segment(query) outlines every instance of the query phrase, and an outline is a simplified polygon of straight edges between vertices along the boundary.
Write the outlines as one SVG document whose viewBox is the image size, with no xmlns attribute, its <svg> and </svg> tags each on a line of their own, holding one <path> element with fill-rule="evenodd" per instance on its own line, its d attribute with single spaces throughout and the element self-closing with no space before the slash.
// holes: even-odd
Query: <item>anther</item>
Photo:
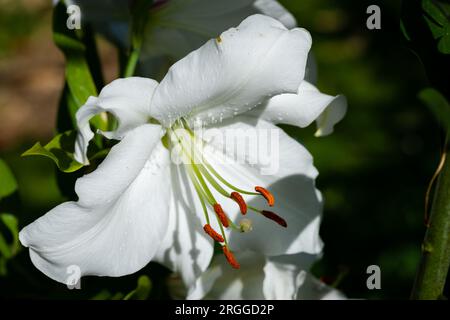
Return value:
<svg viewBox="0 0 450 320">
<path fill-rule="evenodd" d="M 222 245 L 223 252 L 228 262 L 233 268 L 238 269 L 240 268 L 240 266 L 239 264 L 232 253 L 225 244 L 223 247 Z"/>
<path fill-rule="evenodd" d="M 224 242 L 224 238 L 213 229 L 209 224 L 205 224 L 203 228 L 206 233 L 213 239 L 218 242 Z"/>
<path fill-rule="evenodd" d="M 241 212 L 244 216 L 247 212 L 247 205 L 241 194 L 240 194 L 237 192 L 231 192 L 230 197 L 232 199 L 238 204 Z"/>
<path fill-rule="evenodd" d="M 285 227 L 286 229 L 287 225 L 287 224 L 285 220 L 281 217 L 275 213 L 270 211 L 262 210 L 261 213 L 263 215 L 267 218 L 272 220 L 281 226 Z"/>
<path fill-rule="evenodd" d="M 262 187 L 258 186 L 256 186 L 255 189 L 255 191 L 261 194 L 266 200 L 269 206 L 273 206 L 275 202 L 275 199 L 273 195 L 266 189 Z"/>
<path fill-rule="evenodd" d="M 224 227 L 229 227 L 229 222 L 227 217 L 222 208 L 220 204 L 217 203 L 213 205 L 214 210 L 218 217 Z"/>
</svg>

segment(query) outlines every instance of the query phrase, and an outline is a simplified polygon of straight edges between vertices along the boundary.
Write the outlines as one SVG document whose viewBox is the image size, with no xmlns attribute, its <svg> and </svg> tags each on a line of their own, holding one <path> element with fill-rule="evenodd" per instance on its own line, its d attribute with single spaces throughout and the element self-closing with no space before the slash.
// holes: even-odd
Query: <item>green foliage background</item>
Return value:
<svg viewBox="0 0 450 320">
<path fill-rule="evenodd" d="M 312 269 L 316 275 L 336 284 L 348 297 L 376 299 L 408 299 L 420 254 L 420 245 L 423 238 L 424 198 L 427 185 L 439 160 L 440 130 L 432 115 L 417 98 L 417 93 L 428 85 L 423 67 L 414 53 L 406 47 L 400 29 L 400 1 L 302 0 L 280 0 L 296 17 L 300 26 L 307 28 L 313 36 L 313 49 L 318 65 L 318 87 L 324 92 L 331 94 L 344 93 L 348 99 L 349 108 L 346 118 L 337 126 L 334 134 L 325 138 L 313 138 L 314 127 L 301 130 L 291 127 L 283 127 L 287 132 L 302 142 L 313 155 L 315 163 L 320 173 L 317 183 L 325 198 L 325 209 L 321 235 L 325 243 L 324 258 Z M 76 299 L 96 298 L 100 299 L 123 298 L 133 290 L 139 293 L 135 298 L 167 298 L 164 279 L 169 273 L 164 268 L 152 263 L 136 274 L 120 278 L 83 278 L 81 290 L 71 290 L 49 279 L 34 268 L 29 259 L 27 250 L 22 250 L 6 262 L 5 274 L 0 275 L 0 297 Z M 0 157 L 10 166 L 19 186 L 17 191 L 0 200 L 0 212 L 13 213 L 23 227 L 65 199 L 57 186 L 55 165 L 46 158 L 21 158 L 20 155 L 35 143 L 32 136 L 10 148 L 0 150 Z M 43 18 L 46 12 L 24 13 L 18 7 L 13 16 L 0 14 L 0 29 L 12 31 L 0 37 L 0 57 L 11 60 L 14 56 L 14 40 L 33 37 L 34 26 L 49 22 Z M 366 26 L 366 8 L 376 2 L 382 9 L 382 30 L 368 30 Z M 379 265 L 382 272 L 382 290 L 368 290 L 366 286 L 366 268 L 373 264 Z M 5 224 L 0 222 L 0 232 L 9 244 L 15 240 Z"/>
</svg>

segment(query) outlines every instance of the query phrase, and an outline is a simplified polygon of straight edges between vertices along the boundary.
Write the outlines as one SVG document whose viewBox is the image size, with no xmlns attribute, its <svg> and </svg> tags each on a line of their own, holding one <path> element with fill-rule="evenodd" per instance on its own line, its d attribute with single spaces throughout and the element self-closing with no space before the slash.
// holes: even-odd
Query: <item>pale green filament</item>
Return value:
<svg viewBox="0 0 450 320">
<path fill-rule="evenodd" d="M 211 185 L 220 193 L 224 196 L 226 197 L 230 197 L 230 194 L 224 189 L 223 189 L 221 185 L 217 183 L 215 179 L 211 175 L 203 165 L 198 165 L 198 168 L 201 172 L 206 178 Z"/>
<path fill-rule="evenodd" d="M 183 144 L 183 140 L 178 137 L 176 133 L 172 130 L 177 139 L 181 146 L 183 152 L 189 159 L 192 164 L 185 164 L 187 171 L 199 197 L 202 205 L 205 217 L 208 224 L 210 224 L 209 216 L 207 212 L 206 206 L 203 199 L 207 198 L 206 199 L 212 207 L 217 203 L 214 197 L 209 189 L 198 168 L 193 162 L 193 160 L 186 149 L 185 145 Z M 215 214 L 217 222 L 220 228 L 225 244 L 228 245 L 227 239 L 221 222 L 217 214 Z M 234 223 L 228 219 L 230 223 L 234 226 Z"/>
<path fill-rule="evenodd" d="M 187 171 L 193 184 L 200 201 L 207 224 L 210 224 L 210 221 L 206 206 L 204 199 L 205 196 L 195 176 L 190 168 L 187 167 Z"/>
<path fill-rule="evenodd" d="M 259 193 L 248 191 L 243 190 L 234 186 L 224 179 L 209 163 L 203 156 L 202 161 L 198 161 L 199 163 L 203 163 L 202 169 L 202 173 L 204 173 L 210 183 L 215 187 L 217 191 L 224 195 L 224 196 L 229 197 L 229 193 L 226 192 L 213 178 L 207 171 L 208 170 L 220 181 L 228 187 L 233 190 L 240 193 L 250 195 L 260 195 Z M 183 129 L 185 129 L 190 135 L 193 140 L 195 140 L 194 134 L 187 124 L 183 118 L 180 122 Z M 194 146 L 194 158 L 196 153 L 200 153 L 194 142 L 193 148 Z M 199 160 L 196 157 L 195 160 Z M 204 143 L 206 141 L 201 141 Z"/>
<path fill-rule="evenodd" d="M 255 212 L 260 213 L 261 213 L 261 210 L 258 209 L 249 205 L 247 205 L 248 208 Z"/>
</svg>

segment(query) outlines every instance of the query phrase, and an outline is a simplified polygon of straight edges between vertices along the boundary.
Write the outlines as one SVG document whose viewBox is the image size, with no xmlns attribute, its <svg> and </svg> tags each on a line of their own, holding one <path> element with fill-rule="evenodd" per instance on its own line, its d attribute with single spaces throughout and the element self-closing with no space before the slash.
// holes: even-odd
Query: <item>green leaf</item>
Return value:
<svg viewBox="0 0 450 320">
<path fill-rule="evenodd" d="M 443 29 L 443 33 L 441 38 L 439 41 L 438 46 L 438 50 L 443 53 L 446 54 L 450 54 L 450 23 L 446 23 L 448 24 Z"/>
<path fill-rule="evenodd" d="M 18 224 L 18 220 L 14 215 L 6 213 L 2 213 L 1 215 L 0 213 L 0 218 L 5 225 L 9 230 L 11 233 L 13 237 L 13 242 L 11 246 L 11 249 L 12 255 L 15 255 L 18 251 L 20 247 L 19 236 Z"/>
<path fill-rule="evenodd" d="M 44 147 L 38 142 L 31 148 L 22 154 L 22 156 L 35 156 L 37 155 L 47 157 L 53 160 L 61 171 L 68 172 L 73 172 L 83 167 L 83 164 L 76 161 L 73 157 L 75 139 L 76 139 L 76 131 L 67 131 L 57 135 L 47 144 Z"/>
<path fill-rule="evenodd" d="M 403 35 L 407 41 L 411 41 L 411 39 L 410 35 L 409 35 L 407 30 L 403 21 L 403 19 L 401 19 L 400 22 L 400 29 Z"/>
<path fill-rule="evenodd" d="M 0 199 L 1 199 L 13 193 L 17 188 L 17 183 L 11 171 L 5 162 L 1 159 L 0 160 Z"/>
<path fill-rule="evenodd" d="M 123 300 L 124 298 L 124 297 L 123 293 L 119 292 L 117 292 L 117 293 L 112 296 L 111 296 L 110 300 Z"/>
<path fill-rule="evenodd" d="M 19 250 L 20 246 L 18 234 L 18 220 L 14 215 L 6 213 L 0 213 L 0 219 L 10 232 L 13 238 L 12 244 L 8 244 L 2 234 L 0 234 L 0 253 L 5 259 L 9 259 L 15 255 Z"/>
<path fill-rule="evenodd" d="M 433 88 L 425 88 L 419 92 L 418 96 L 421 101 L 430 109 L 437 119 L 438 121 L 443 127 L 446 132 L 450 132 L 450 106 L 448 102 L 444 96 L 440 92 Z"/>
<path fill-rule="evenodd" d="M 148 276 L 144 275 L 143 275 L 138 278 L 137 288 L 132 291 L 126 295 L 123 299 L 124 300 L 143 300 L 147 299 L 150 293 L 152 286 L 151 281 Z"/>
<path fill-rule="evenodd" d="M 12 255 L 11 249 L 10 247 L 1 233 L 0 234 L 0 257 L 4 257 L 5 259 L 9 259 Z"/>
<path fill-rule="evenodd" d="M 101 290 L 101 291 L 91 298 L 91 300 L 122 300 L 124 297 L 123 293 L 119 292 L 118 292 L 113 295 L 112 293 L 105 289 Z"/>
<path fill-rule="evenodd" d="M 443 36 L 444 34 L 444 28 L 435 23 L 434 21 L 429 18 L 430 17 L 425 16 L 424 18 L 426 22 L 432 33 L 434 39 L 437 39 Z"/>
<path fill-rule="evenodd" d="M 81 40 L 81 30 L 72 30 L 66 27 L 66 22 L 68 18 L 67 9 L 64 3 L 60 2 L 54 7 L 53 20 L 53 39 L 55 43 L 65 55 L 66 61 L 66 79 L 72 94 L 79 107 L 85 103 L 89 96 L 97 96 L 97 91 L 85 57 L 86 48 Z"/>
<path fill-rule="evenodd" d="M 437 47 L 440 52 L 446 54 L 450 54 L 450 22 L 449 18 L 450 12 L 450 7 L 449 5 L 437 0 L 422 0 L 422 8 L 424 12 L 424 18 L 433 35 L 434 39 L 438 39 Z"/>
<path fill-rule="evenodd" d="M 91 298 L 89 299 L 94 300 L 106 300 L 110 299 L 112 295 L 108 290 L 104 289 Z"/>
<path fill-rule="evenodd" d="M 97 96 L 97 90 L 86 56 L 89 50 L 85 45 L 83 41 L 83 30 L 71 30 L 67 28 L 66 23 L 68 15 L 66 11 L 66 7 L 63 2 L 59 2 L 54 8 L 53 19 L 53 39 L 55 43 L 65 56 L 66 60 L 66 65 L 65 72 L 66 80 L 70 93 L 66 93 L 66 102 L 68 109 L 69 115 L 73 123 L 75 123 L 75 113 L 80 107 L 86 103 L 87 99 L 91 96 Z M 102 118 L 97 116 L 92 119 L 92 123 L 99 129 L 104 130 L 108 130 L 107 122 Z"/>
<path fill-rule="evenodd" d="M 423 0 L 422 3 L 422 7 L 423 11 L 431 17 L 435 22 L 441 26 L 444 26 L 448 21 L 442 7 L 440 6 L 439 1 L 433 0 Z"/>
</svg>

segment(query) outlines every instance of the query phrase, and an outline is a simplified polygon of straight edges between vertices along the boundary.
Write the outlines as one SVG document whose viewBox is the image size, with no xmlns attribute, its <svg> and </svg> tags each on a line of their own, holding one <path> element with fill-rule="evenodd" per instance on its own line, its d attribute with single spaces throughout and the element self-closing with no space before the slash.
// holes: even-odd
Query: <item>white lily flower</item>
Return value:
<svg viewBox="0 0 450 320">
<path fill-rule="evenodd" d="M 205 41 L 224 30 L 237 24 L 250 15 L 260 13 L 274 18 L 280 21 L 289 29 L 295 27 L 297 23 L 294 17 L 276 0 L 230 0 L 226 2 L 219 0 L 155 0 L 149 12 L 150 28 L 155 27 L 161 28 L 163 33 L 172 34 L 178 33 L 177 38 L 198 38 L 196 47 L 189 47 L 186 52 L 182 53 L 178 58 L 182 57 L 193 49 L 197 48 Z M 102 0 L 98 1 L 82 0 L 63 0 L 68 5 L 76 4 L 80 7 L 83 19 L 93 23 L 114 40 L 124 46 L 128 45 L 129 39 L 130 7 L 134 2 L 130 0 Z M 153 34 L 146 37 L 160 48 L 160 43 L 155 41 Z M 161 38 L 166 44 L 167 40 L 161 35 L 156 35 L 157 39 Z M 169 50 L 167 54 L 174 56 L 174 50 Z M 180 48 L 174 47 L 176 53 Z M 52 1 L 55 5 L 58 0 Z"/>
<path fill-rule="evenodd" d="M 278 108 L 276 103 L 270 103 L 262 113 L 252 111 L 270 98 L 280 94 L 297 94 L 302 82 L 311 39 L 308 31 L 298 28 L 288 30 L 278 21 L 264 15 L 253 15 L 244 20 L 240 25 L 221 34 L 173 65 L 166 76 L 159 84 L 154 80 L 138 77 L 115 80 L 102 90 L 98 98 L 91 97 L 76 115 L 80 133 L 77 140 L 76 158 L 87 164 L 86 149 L 93 136 L 88 120 L 97 113 L 107 111 L 116 116 L 119 122 L 117 130 L 104 133 L 106 137 L 120 140 L 95 171 L 77 180 L 75 190 L 79 198 L 77 202 L 65 202 L 23 229 L 19 235 L 21 243 L 29 248 L 32 261 L 37 268 L 55 281 L 66 282 L 68 266 L 77 265 L 83 275 L 120 276 L 136 272 L 150 261 L 157 261 L 180 273 L 186 286 L 195 290 L 195 281 L 208 266 L 213 255 L 213 239 L 220 242 L 228 262 L 237 269 L 238 263 L 231 252 L 250 250 L 269 256 L 303 252 L 315 254 L 321 251 L 322 243 L 318 234 L 322 204 L 320 193 L 315 187 L 316 170 L 306 149 L 275 126 L 272 121 L 279 124 L 284 119 L 272 119 L 273 108 Z M 275 130 L 279 135 L 279 171 L 272 175 L 262 175 L 260 170 L 264 163 L 241 163 L 229 153 L 222 154 L 230 163 L 221 163 L 205 149 L 200 165 L 172 164 L 169 152 L 177 146 L 196 145 L 197 141 L 190 128 L 200 119 L 206 124 L 205 132 L 254 129 Z M 314 90 L 315 94 L 303 95 L 313 103 L 302 101 L 301 107 L 292 105 L 293 111 L 279 106 L 289 123 L 301 126 L 313 121 L 327 106 L 331 99 L 318 99 L 324 95 Z M 244 234 L 234 230 L 247 207 L 247 218 L 253 220 L 253 231 Z M 276 214 L 260 208 L 274 204 L 273 194 L 277 196 Z M 222 150 L 217 141 L 211 141 L 212 150 Z M 180 138 L 175 134 L 180 129 L 185 135 Z M 218 218 L 217 223 L 209 216 Z"/>
<path fill-rule="evenodd" d="M 176 274 L 170 277 L 169 284 L 169 290 L 174 298 L 226 300 L 336 300 L 346 299 L 344 295 L 339 291 L 326 285 L 307 272 L 318 257 L 314 255 L 302 253 L 294 255 L 289 255 L 266 257 L 258 253 L 246 251 L 235 254 L 242 267 L 237 271 L 229 268 L 223 256 L 215 256 L 210 267 L 198 278 L 192 290 L 186 290 Z"/>
<path fill-rule="evenodd" d="M 279 2 L 272 0 L 155 0 L 149 12 L 149 23 L 145 31 L 142 52 L 140 56 L 140 70 L 142 75 L 152 75 L 159 74 L 161 67 L 167 66 L 168 60 L 172 63 L 180 59 L 192 51 L 200 47 L 204 42 L 231 27 L 236 25 L 250 15 L 260 13 L 277 19 L 290 29 L 297 25 L 295 18 Z M 103 0 L 99 1 L 83 0 L 64 0 L 68 4 L 75 4 L 79 6 L 84 20 L 94 24 L 95 30 L 99 31 L 124 48 L 128 48 L 130 41 L 130 25 L 131 17 L 130 12 L 131 0 Z"/>
<path fill-rule="evenodd" d="M 296 27 L 296 20 L 281 4 L 274 0 L 230 0 L 225 2 L 220 0 L 165 0 L 157 2 L 155 9 L 151 11 L 148 28 L 146 30 L 142 55 L 143 66 L 146 71 L 157 64 L 158 58 L 169 57 L 175 61 L 181 58 L 191 51 L 201 46 L 206 40 L 235 25 L 250 15 L 258 13 L 273 17 L 281 22 L 289 29 Z"/>
</svg>

